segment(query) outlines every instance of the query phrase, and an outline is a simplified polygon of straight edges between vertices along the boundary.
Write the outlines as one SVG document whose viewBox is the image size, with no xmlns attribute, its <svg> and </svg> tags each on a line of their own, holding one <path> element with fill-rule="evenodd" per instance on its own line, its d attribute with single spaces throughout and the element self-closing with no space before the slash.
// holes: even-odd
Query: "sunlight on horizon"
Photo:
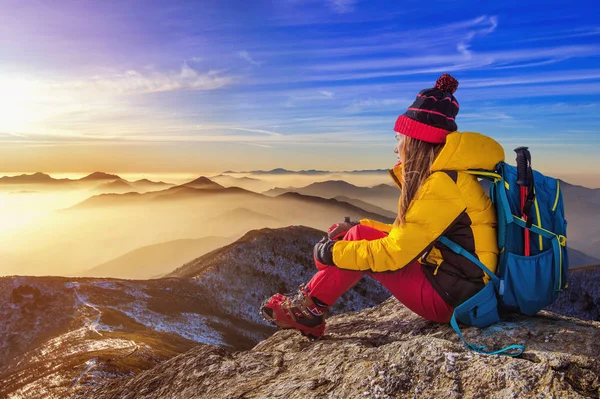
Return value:
<svg viewBox="0 0 600 399">
<path fill-rule="evenodd" d="M 4 234 L 13 230 L 25 227 L 29 225 L 34 225 L 37 220 L 57 210 L 67 208 L 76 204 L 89 197 L 90 193 L 82 192 L 54 193 L 17 193 L 0 193 L 0 234 Z"/>
<path fill-rule="evenodd" d="M 218 172 L 203 172 L 193 173 L 189 172 L 173 173 L 130 173 L 126 172 L 124 173 L 108 171 L 97 171 L 105 173 L 117 175 L 122 178 L 131 182 L 143 179 L 147 179 L 156 182 L 162 181 L 165 183 L 180 184 L 188 182 L 201 176 L 213 176 L 219 174 Z M 76 180 L 87 176 L 95 172 L 57 172 L 59 173 L 41 171 L 40 172 L 48 175 L 55 179 L 67 179 Z M 7 176 L 11 177 L 23 175 L 31 175 L 37 172 L 0 172 L 0 177 Z"/>
</svg>

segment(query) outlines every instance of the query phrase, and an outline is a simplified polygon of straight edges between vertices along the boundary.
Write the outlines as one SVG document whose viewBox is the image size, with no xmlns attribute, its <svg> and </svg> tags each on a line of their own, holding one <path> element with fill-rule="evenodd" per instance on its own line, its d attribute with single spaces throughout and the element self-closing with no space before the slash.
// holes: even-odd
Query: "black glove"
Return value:
<svg viewBox="0 0 600 399">
<path fill-rule="evenodd" d="M 336 242 L 332 240 L 327 237 L 325 237 L 315 245 L 313 251 L 314 259 L 316 263 L 318 268 L 320 269 L 319 264 L 323 266 L 335 266 L 333 259 L 332 251 L 333 247 Z"/>
<path fill-rule="evenodd" d="M 346 217 L 344 222 L 335 224 L 331 226 L 328 230 L 328 238 L 332 240 L 339 240 L 343 238 L 347 232 L 349 230 L 356 225 L 361 224 L 357 221 L 351 221 L 349 217 Z"/>
</svg>

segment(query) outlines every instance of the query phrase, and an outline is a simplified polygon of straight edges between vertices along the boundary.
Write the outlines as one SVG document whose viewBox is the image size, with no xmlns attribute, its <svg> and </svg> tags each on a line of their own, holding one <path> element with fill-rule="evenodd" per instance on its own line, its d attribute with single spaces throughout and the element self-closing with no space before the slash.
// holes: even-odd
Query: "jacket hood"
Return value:
<svg viewBox="0 0 600 399">
<path fill-rule="evenodd" d="M 503 148 L 498 142 L 491 138 L 482 134 L 471 132 L 454 132 L 447 135 L 445 144 L 431 167 L 432 171 L 448 170 L 463 171 L 469 169 L 494 169 L 498 162 L 503 161 L 505 156 Z"/>
</svg>

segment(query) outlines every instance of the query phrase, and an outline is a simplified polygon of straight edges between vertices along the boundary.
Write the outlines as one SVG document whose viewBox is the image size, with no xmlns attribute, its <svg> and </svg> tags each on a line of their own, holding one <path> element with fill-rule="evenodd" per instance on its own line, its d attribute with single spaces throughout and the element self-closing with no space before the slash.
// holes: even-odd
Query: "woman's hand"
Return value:
<svg viewBox="0 0 600 399">
<path fill-rule="evenodd" d="M 333 259 L 332 250 L 334 245 L 336 241 L 332 240 L 327 237 L 325 237 L 317 243 L 314 247 L 313 252 L 314 259 L 317 269 L 322 270 L 329 266 L 335 266 Z"/>
<path fill-rule="evenodd" d="M 353 227 L 361 223 L 357 221 L 350 221 L 348 217 L 344 222 L 333 224 L 328 230 L 328 238 L 332 240 L 338 240 L 343 239 L 346 233 Z"/>
</svg>

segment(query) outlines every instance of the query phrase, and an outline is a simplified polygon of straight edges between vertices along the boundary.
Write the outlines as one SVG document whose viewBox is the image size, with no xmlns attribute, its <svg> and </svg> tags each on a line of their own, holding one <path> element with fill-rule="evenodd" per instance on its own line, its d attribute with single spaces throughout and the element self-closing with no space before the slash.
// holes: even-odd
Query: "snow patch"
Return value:
<svg viewBox="0 0 600 399">
<path fill-rule="evenodd" d="M 97 312 L 97 316 L 95 320 L 92 321 L 88 319 L 85 324 L 83 328 L 87 328 L 88 330 L 92 331 L 101 336 L 103 335 L 97 330 L 102 313 L 95 305 L 89 303 L 84 299 L 75 288 L 75 294 L 77 298 L 83 305 L 88 307 L 92 309 Z"/>
<path fill-rule="evenodd" d="M 73 386 L 77 385 L 81 378 L 87 374 L 91 369 L 97 366 L 97 363 L 95 358 L 88 360 L 85 364 L 87 365 L 86 369 L 80 374 L 72 384 L 72 386 Z"/>
<path fill-rule="evenodd" d="M 97 287 L 110 290 L 119 290 L 120 288 L 118 285 L 113 282 L 107 281 L 95 281 L 88 283 L 93 286 Z"/>
<path fill-rule="evenodd" d="M 149 310 L 145 304 L 140 302 L 134 302 L 126 304 L 122 307 L 111 307 L 123 313 L 137 322 L 145 326 L 161 332 L 175 333 L 183 337 L 200 343 L 214 345 L 225 345 L 221 334 L 216 331 L 208 325 L 209 318 L 200 314 L 192 313 L 183 313 L 177 318 L 160 314 Z"/>
</svg>

